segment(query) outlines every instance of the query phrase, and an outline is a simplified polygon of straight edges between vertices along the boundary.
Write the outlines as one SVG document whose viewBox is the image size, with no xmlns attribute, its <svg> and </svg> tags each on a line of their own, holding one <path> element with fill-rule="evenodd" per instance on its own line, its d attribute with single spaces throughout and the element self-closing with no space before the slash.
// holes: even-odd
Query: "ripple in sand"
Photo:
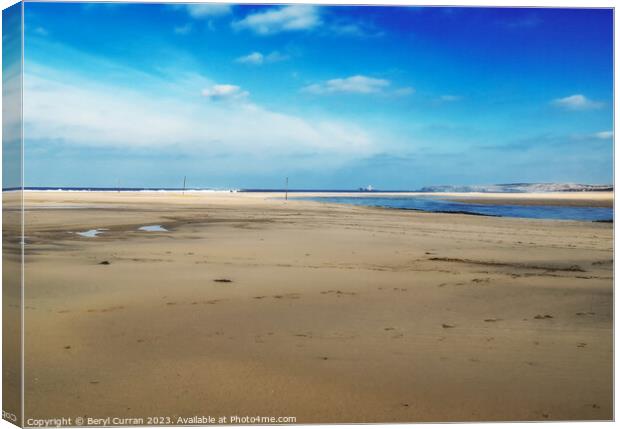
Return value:
<svg viewBox="0 0 620 429">
<path fill-rule="evenodd" d="M 139 231 L 156 232 L 168 232 L 168 230 L 161 225 L 146 225 L 148 226 L 143 226 L 137 229 L 141 230 Z"/>
</svg>

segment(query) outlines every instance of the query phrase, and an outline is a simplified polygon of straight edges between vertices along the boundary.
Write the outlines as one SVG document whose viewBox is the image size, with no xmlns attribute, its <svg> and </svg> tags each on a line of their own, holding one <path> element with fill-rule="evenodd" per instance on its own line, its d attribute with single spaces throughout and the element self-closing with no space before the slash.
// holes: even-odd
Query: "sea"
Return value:
<svg viewBox="0 0 620 429">
<path fill-rule="evenodd" d="M 305 190 L 288 190 L 292 193 L 314 193 L 329 192 L 332 196 L 321 196 L 295 197 L 290 199 L 310 200 L 320 202 L 420 211 L 442 213 L 455 213 L 484 216 L 564 220 L 603 222 L 613 222 L 614 215 L 613 208 L 597 207 L 505 205 L 490 205 L 451 201 L 436 195 L 429 196 L 393 195 L 389 196 L 381 195 L 373 196 L 362 190 L 334 190 L 309 189 Z M 118 188 L 72 187 L 25 187 L 24 191 L 51 191 L 84 192 L 94 191 L 103 192 L 200 192 L 260 192 L 285 193 L 285 189 L 229 189 L 191 188 L 184 189 L 178 188 Z M 381 191 L 392 193 L 403 193 L 409 191 Z M 348 194 L 347 196 L 333 196 L 339 193 Z M 349 196 L 353 193 L 359 193 L 361 196 Z M 4 189 L 5 192 L 18 189 Z"/>
<path fill-rule="evenodd" d="M 327 196 L 325 197 L 299 197 L 295 198 L 321 202 L 396 209 L 443 213 L 455 213 L 484 216 L 543 219 L 606 222 L 613 222 L 613 208 L 595 207 L 512 205 L 492 205 L 450 201 L 439 196 L 362 196 L 358 197 L 342 196 Z"/>
</svg>

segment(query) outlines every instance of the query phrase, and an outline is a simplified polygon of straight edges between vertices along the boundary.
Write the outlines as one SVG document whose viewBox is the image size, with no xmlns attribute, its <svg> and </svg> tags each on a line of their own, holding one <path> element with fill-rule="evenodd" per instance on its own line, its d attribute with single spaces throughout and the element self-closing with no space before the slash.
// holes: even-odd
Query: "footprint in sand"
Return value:
<svg viewBox="0 0 620 429">
<path fill-rule="evenodd" d="M 577 347 L 580 348 L 585 348 L 587 344 L 588 343 L 586 343 L 581 342 L 577 344 Z"/>
<path fill-rule="evenodd" d="M 219 283 L 232 283 L 233 281 L 229 279 L 225 278 L 217 278 L 219 279 L 215 279 L 212 281 Z"/>
<path fill-rule="evenodd" d="M 299 299 L 300 297 L 300 295 L 296 293 L 288 293 L 290 294 L 278 295 L 274 295 L 273 298 L 278 299 Z"/>
<path fill-rule="evenodd" d="M 110 307 L 100 310 L 102 312 L 109 312 L 113 311 L 122 310 L 126 307 L 122 306 L 113 306 L 115 307 Z"/>
<path fill-rule="evenodd" d="M 339 297 L 343 295 L 345 295 L 354 296 L 358 294 L 354 292 L 345 292 L 338 290 L 330 290 L 326 291 L 319 292 L 322 294 L 333 294 Z"/>
<path fill-rule="evenodd" d="M 552 315 L 546 314 L 545 315 L 537 314 L 538 315 L 534 316 L 534 319 L 539 319 L 537 320 L 544 319 L 552 319 L 553 317 Z"/>
<path fill-rule="evenodd" d="M 449 328 L 453 328 L 456 326 L 452 324 L 448 324 L 444 323 L 442 324 L 442 328 L 448 329 Z"/>
<path fill-rule="evenodd" d="M 122 306 L 112 306 L 114 307 L 110 307 L 101 309 L 88 309 L 87 312 L 91 313 L 98 312 L 105 313 L 120 310 L 122 310 L 126 307 Z"/>
<path fill-rule="evenodd" d="M 503 319 L 495 318 L 487 318 L 489 319 L 484 319 L 484 322 L 495 322 L 500 321 Z"/>
</svg>

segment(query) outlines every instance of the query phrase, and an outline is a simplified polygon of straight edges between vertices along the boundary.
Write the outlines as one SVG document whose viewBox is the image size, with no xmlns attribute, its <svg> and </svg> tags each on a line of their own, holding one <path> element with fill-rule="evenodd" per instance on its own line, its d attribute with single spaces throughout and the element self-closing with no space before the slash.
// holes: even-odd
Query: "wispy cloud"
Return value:
<svg viewBox="0 0 620 429">
<path fill-rule="evenodd" d="M 329 33 L 340 36 L 347 36 L 363 38 L 380 37 L 386 34 L 370 23 L 362 21 L 347 21 L 339 20 L 330 24 L 328 28 Z"/>
<path fill-rule="evenodd" d="M 262 53 L 258 52 L 253 52 L 249 54 L 244 56 L 238 57 L 235 61 L 239 63 L 246 64 L 253 64 L 258 65 L 263 64 L 264 60 L 264 56 Z"/>
<path fill-rule="evenodd" d="M 140 74 L 127 78 L 149 80 L 148 89 L 128 88 L 104 83 L 92 78 L 31 63 L 25 79 L 25 127 L 29 139 L 38 142 L 60 142 L 68 147 L 125 148 L 154 151 L 170 149 L 208 159 L 222 154 L 237 159 L 245 159 L 249 156 L 288 158 L 297 165 L 344 162 L 373 154 L 377 150 L 373 135 L 354 123 L 329 116 L 308 118 L 266 108 L 248 100 L 248 92 L 235 85 L 216 84 L 205 77 L 172 72 L 163 77 L 156 76 L 144 77 Z M 202 97 L 195 96 L 201 87 L 205 89 Z M 150 90 L 155 87 L 166 89 L 160 93 Z M 60 99 L 64 100 L 61 106 L 56 102 Z M 50 109 L 53 104 L 59 108 Z"/>
<path fill-rule="evenodd" d="M 35 27 L 34 31 L 37 35 L 44 36 L 48 36 L 49 34 L 48 30 L 43 27 L 40 26 L 36 28 Z"/>
<path fill-rule="evenodd" d="M 256 51 L 247 55 L 239 57 L 234 61 L 242 64 L 257 65 L 261 65 L 265 64 L 278 62 L 287 60 L 289 57 L 278 52 L 277 50 L 265 55 L 260 52 Z"/>
<path fill-rule="evenodd" d="M 270 8 L 266 11 L 250 14 L 242 19 L 231 23 L 234 30 L 249 30 L 261 35 L 268 35 L 288 31 L 302 31 L 312 29 L 322 25 L 318 7 L 306 5 L 293 5 L 275 8 Z"/>
<path fill-rule="evenodd" d="M 180 8 L 184 8 L 188 13 L 192 17 L 198 19 L 216 16 L 220 16 L 227 15 L 231 13 L 232 9 L 231 5 L 225 4 L 213 3 L 211 4 L 197 4 L 179 5 L 175 5 L 175 7 Z"/>
<path fill-rule="evenodd" d="M 462 96 L 455 95 L 451 95 L 447 94 L 448 95 L 441 95 L 439 98 L 440 101 L 445 102 L 453 102 L 462 100 Z"/>
<path fill-rule="evenodd" d="M 339 78 L 328 80 L 322 83 L 314 84 L 307 86 L 303 89 L 306 92 L 317 94 L 344 93 L 370 94 L 380 92 L 391 85 L 389 80 L 373 78 L 361 75 L 357 75 L 346 78 Z"/>
<path fill-rule="evenodd" d="M 242 90 L 240 86 L 228 84 L 216 84 L 208 88 L 203 90 L 202 93 L 203 96 L 209 99 L 217 101 L 224 100 L 238 100 L 247 98 L 250 92 Z"/>
<path fill-rule="evenodd" d="M 339 78 L 328 80 L 324 82 L 309 85 L 303 88 L 302 91 L 314 94 L 331 94 L 340 93 L 363 94 L 387 94 L 391 84 L 390 80 L 369 77 L 361 75 L 357 75 L 345 78 Z M 390 94 L 402 96 L 412 94 L 415 89 L 408 87 L 394 89 Z"/>
<path fill-rule="evenodd" d="M 594 137 L 598 139 L 604 139 L 602 140 L 612 139 L 614 136 L 614 132 L 612 131 L 602 131 L 594 134 Z"/>
<path fill-rule="evenodd" d="M 407 96 L 412 94 L 415 93 L 415 89 L 411 87 L 401 87 L 403 88 L 399 88 L 392 91 L 392 95 L 399 96 Z"/>
<path fill-rule="evenodd" d="M 554 106 L 568 110 L 585 110 L 596 109 L 602 107 L 604 103 L 588 99 L 587 97 L 581 94 L 576 94 L 561 98 L 555 99 L 551 102 Z"/>
<path fill-rule="evenodd" d="M 193 25 L 191 23 L 187 23 L 187 24 L 180 26 L 175 27 L 174 30 L 174 31 L 176 34 L 185 35 L 189 34 L 192 30 L 193 29 Z"/>
</svg>

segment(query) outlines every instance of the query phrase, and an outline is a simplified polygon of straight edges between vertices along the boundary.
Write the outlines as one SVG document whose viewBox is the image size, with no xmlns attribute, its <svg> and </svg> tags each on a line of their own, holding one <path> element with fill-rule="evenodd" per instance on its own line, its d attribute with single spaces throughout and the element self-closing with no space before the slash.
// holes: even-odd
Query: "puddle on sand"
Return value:
<svg viewBox="0 0 620 429">
<path fill-rule="evenodd" d="M 108 229 L 102 228 L 100 229 L 92 229 L 87 231 L 81 232 L 76 232 L 75 234 L 88 238 L 94 238 L 98 236 L 98 234 L 104 233 L 103 232 Z"/>
<path fill-rule="evenodd" d="M 148 226 L 143 226 L 137 229 L 141 230 L 139 231 L 156 232 L 168 232 L 168 230 L 162 226 L 160 225 L 146 225 Z"/>
</svg>

